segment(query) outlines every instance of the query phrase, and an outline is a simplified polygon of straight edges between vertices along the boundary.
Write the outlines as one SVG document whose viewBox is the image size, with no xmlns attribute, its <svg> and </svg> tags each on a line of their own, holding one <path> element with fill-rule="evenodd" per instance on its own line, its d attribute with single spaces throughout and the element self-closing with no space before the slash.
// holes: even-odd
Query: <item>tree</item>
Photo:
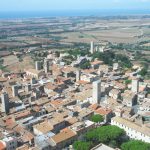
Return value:
<svg viewBox="0 0 150 150">
<path fill-rule="evenodd" d="M 113 140 L 109 142 L 109 146 L 113 148 L 116 148 L 118 145 L 116 141 L 114 140 Z"/>
<path fill-rule="evenodd" d="M 85 137 L 86 141 L 93 141 L 91 142 L 95 143 L 99 142 L 99 138 L 97 132 L 97 130 L 95 129 L 93 129 L 89 131 L 85 134 Z"/>
<path fill-rule="evenodd" d="M 121 145 L 121 150 L 150 150 L 150 143 L 146 143 L 141 141 L 135 140 L 131 140 L 131 141 L 124 143 Z"/>
<path fill-rule="evenodd" d="M 73 146 L 75 150 L 90 150 L 91 144 L 90 142 L 79 141 L 75 141 L 77 142 L 74 142 Z"/>
<path fill-rule="evenodd" d="M 132 64 L 127 56 L 120 54 L 116 54 L 115 57 L 115 61 L 118 62 L 120 62 L 118 63 L 122 66 L 120 67 L 127 68 L 131 68 L 132 66 Z"/>
<path fill-rule="evenodd" d="M 121 139 L 123 139 L 121 138 L 125 135 L 125 131 L 122 129 L 116 126 L 115 126 L 107 125 L 109 126 L 105 126 L 99 127 L 95 129 L 93 129 L 85 134 L 85 137 L 86 141 L 93 141 L 93 143 L 97 143 L 100 142 L 105 144 L 109 144 L 110 142 L 110 144 L 115 143 L 112 141 L 116 141 L 116 144 L 115 145 L 122 143 Z"/>
<path fill-rule="evenodd" d="M 140 75 L 144 77 L 147 73 L 147 69 L 144 67 L 139 73 Z"/>
<path fill-rule="evenodd" d="M 125 80 L 125 84 L 127 85 L 131 83 L 133 81 L 131 80 Z"/>
<path fill-rule="evenodd" d="M 103 116 L 102 116 L 98 114 L 94 115 L 89 119 L 92 121 L 96 123 L 101 122 L 105 121 L 104 120 Z"/>
<path fill-rule="evenodd" d="M 100 139 L 101 142 L 106 143 L 109 141 L 113 140 L 117 140 L 120 139 L 121 136 L 125 135 L 125 131 L 122 129 L 116 126 L 112 126 L 111 125 L 107 126 L 103 126 L 98 128 L 97 131 L 99 135 Z"/>
<path fill-rule="evenodd" d="M 96 52 L 92 55 L 93 61 L 95 58 L 99 58 L 98 59 L 103 61 L 105 64 L 112 65 L 113 64 L 113 60 L 115 57 L 115 56 L 114 52 L 110 51 L 112 52 L 103 52 L 105 53 L 100 52 Z"/>
<path fill-rule="evenodd" d="M 84 69 L 89 69 L 91 66 L 90 62 L 88 60 L 79 66 L 81 67 L 79 68 Z"/>
</svg>

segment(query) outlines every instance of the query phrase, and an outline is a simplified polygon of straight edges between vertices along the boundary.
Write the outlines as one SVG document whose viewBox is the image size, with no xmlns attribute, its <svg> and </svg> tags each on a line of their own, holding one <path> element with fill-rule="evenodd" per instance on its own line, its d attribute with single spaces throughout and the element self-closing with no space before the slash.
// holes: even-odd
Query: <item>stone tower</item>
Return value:
<svg viewBox="0 0 150 150">
<path fill-rule="evenodd" d="M 1 108 L 1 112 L 3 112 L 7 114 L 9 113 L 9 98 L 7 93 L 5 92 L 1 94 L 1 103 L 2 101 Z"/>
<path fill-rule="evenodd" d="M 101 80 L 96 80 L 98 81 L 94 81 L 93 84 L 93 103 L 95 103 L 100 104 L 101 96 Z"/>
</svg>

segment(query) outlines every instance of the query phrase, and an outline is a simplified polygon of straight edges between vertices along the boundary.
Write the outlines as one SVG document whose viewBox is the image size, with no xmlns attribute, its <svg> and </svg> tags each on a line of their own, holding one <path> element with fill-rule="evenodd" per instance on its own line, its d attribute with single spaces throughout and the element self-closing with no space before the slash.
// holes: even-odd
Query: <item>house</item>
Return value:
<svg viewBox="0 0 150 150">
<path fill-rule="evenodd" d="M 149 98 L 145 98 L 144 100 L 143 98 L 143 101 L 140 106 L 140 111 L 149 112 L 150 110 L 150 99 Z"/>
<path fill-rule="evenodd" d="M 117 89 L 113 89 L 109 92 L 109 96 L 114 99 L 117 100 L 118 99 L 120 95 L 120 91 Z"/>
<path fill-rule="evenodd" d="M 132 122 L 120 117 L 115 117 L 111 119 L 111 125 L 115 125 L 125 130 L 127 135 L 132 139 L 141 140 L 145 142 L 149 142 L 150 140 L 150 128 L 143 126 L 141 126 L 133 122 Z"/>
<path fill-rule="evenodd" d="M 94 111 L 96 114 L 99 114 L 104 117 L 104 121 L 107 122 L 109 122 L 113 115 L 112 112 L 112 110 L 108 108 L 101 107 Z"/>
<path fill-rule="evenodd" d="M 80 121 L 84 120 L 88 120 L 94 113 L 95 112 L 91 110 L 86 108 L 87 109 L 83 109 L 83 110 L 79 112 L 78 117 L 78 118 Z"/>
<path fill-rule="evenodd" d="M 56 84 L 52 83 L 48 83 L 44 86 L 44 90 L 46 94 L 50 94 L 49 93 L 54 91 L 54 92 L 58 90 L 58 86 Z"/>
<path fill-rule="evenodd" d="M 135 104 L 136 106 L 137 100 L 137 95 L 131 91 L 127 90 L 125 92 L 121 94 L 121 95 L 123 102 L 122 103 L 127 106 L 130 107 L 134 106 Z"/>
<path fill-rule="evenodd" d="M 69 127 L 67 128 L 69 128 L 76 132 L 78 136 L 78 139 L 82 139 L 84 134 L 89 130 L 95 127 L 95 123 L 89 120 L 87 120 L 85 121 L 77 122 L 72 125 Z"/>
<path fill-rule="evenodd" d="M 52 136 L 56 135 L 52 132 L 47 132 L 49 133 L 38 135 L 39 136 L 35 136 L 34 140 L 35 144 L 35 150 L 47 150 L 52 149 L 50 140 L 49 140 Z"/>
<path fill-rule="evenodd" d="M 44 71 L 40 70 L 33 69 L 29 69 L 25 71 L 27 76 L 34 77 L 32 78 L 40 79 L 38 78 L 45 75 Z"/>
<path fill-rule="evenodd" d="M 37 124 L 33 126 L 33 131 L 35 135 L 40 135 L 45 134 L 53 130 L 53 127 L 49 122 L 45 121 L 44 122 Z"/>
<path fill-rule="evenodd" d="M 54 116 L 55 117 L 48 119 L 48 123 L 53 127 L 53 129 L 51 128 L 54 132 L 55 133 L 56 133 L 60 130 L 66 127 L 66 122 L 64 118 L 63 119 L 63 115 L 62 117 L 60 113 L 54 113 L 53 117 Z"/>
<path fill-rule="evenodd" d="M 107 65 L 100 65 L 99 70 L 100 73 L 101 71 L 107 74 L 109 71 L 109 66 Z"/>
<path fill-rule="evenodd" d="M 77 133 L 72 130 L 68 128 L 66 128 L 59 133 L 51 137 L 50 140 L 52 143 L 52 147 L 55 147 L 55 149 L 60 150 L 61 150 L 66 147 L 73 143 L 76 139 L 77 141 Z"/>
<path fill-rule="evenodd" d="M 66 66 L 61 69 L 63 76 L 67 78 L 71 77 L 75 77 L 75 68 L 71 66 Z"/>
<path fill-rule="evenodd" d="M 103 61 L 96 60 L 92 62 L 91 63 L 91 67 L 94 69 L 98 69 L 101 64 L 102 66 L 103 62 Z"/>
<path fill-rule="evenodd" d="M 85 73 L 81 75 L 80 79 L 81 81 L 90 82 L 90 83 L 95 81 L 101 78 L 99 77 L 101 76 L 94 74 L 85 74 Z"/>
</svg>

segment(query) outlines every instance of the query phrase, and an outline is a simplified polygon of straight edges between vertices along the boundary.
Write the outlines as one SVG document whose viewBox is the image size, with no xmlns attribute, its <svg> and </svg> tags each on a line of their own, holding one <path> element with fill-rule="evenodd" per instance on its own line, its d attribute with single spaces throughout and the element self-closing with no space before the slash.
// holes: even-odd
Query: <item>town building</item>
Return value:
<svg viewBox="0 0 150 150">
<path fill-rule="evenodd" d="M 150 140 L 150 128 L 148 128 L 143 125 L 139 125 L 133 122 L 132 122 L 120 117 L 115 117 L 111 119 L 111 125 L 115 125 L 125 130 L 127 135 L 132 139 L 140 140 L 145 142 L 149 142 Z"/>
<path fill-rule="evenodd" d="M 93 83 L 93 103 L 95 103 L 99 104 L 101 99 L 101 81 L 99 80 L 94 82 Z"/>
</svg>

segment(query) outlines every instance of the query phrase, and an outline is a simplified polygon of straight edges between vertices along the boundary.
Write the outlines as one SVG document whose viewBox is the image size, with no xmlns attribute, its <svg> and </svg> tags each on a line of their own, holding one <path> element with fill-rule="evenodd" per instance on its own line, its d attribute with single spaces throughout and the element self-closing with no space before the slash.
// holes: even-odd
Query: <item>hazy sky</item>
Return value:
<svg viewBox="0 0 150 150">
<path fill-rule="evenodd" d="M 56 10 L 61 9 L 65 10 L 76 9 L 114 9 L 118 8 L 123 9 L 150 9 L 150 0 L 0 0 L 0 11 L 41 11 L 46 10 L 44 11 L 51 10 Z"/>
</svg>

